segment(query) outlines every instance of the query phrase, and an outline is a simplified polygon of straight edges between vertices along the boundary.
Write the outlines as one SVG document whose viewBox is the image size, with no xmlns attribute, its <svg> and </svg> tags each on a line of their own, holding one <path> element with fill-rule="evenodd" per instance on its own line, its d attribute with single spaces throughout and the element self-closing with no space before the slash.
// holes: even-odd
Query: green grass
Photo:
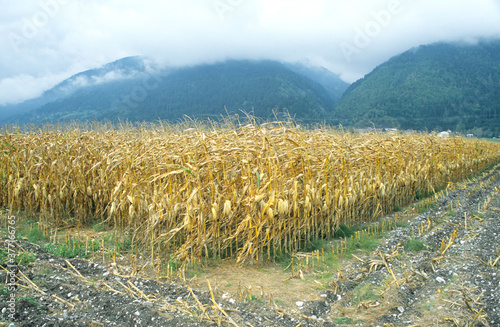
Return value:
<svg viewBox="0 0 500 327">
<path fill-rule="evenodd" d="M 194 264 L 194 265 L 189 267 L 189 268 L 186 272 L 186 277 L 189 278 L 193 278 L 194 276 L 198 276 L 202 275 L 207 272 L 200 264 Z M 229 284 L 225 286 L 230 288 L 231 284 L 232 283 L 228 283 Z"/>
<path fill-rule="evenodd" d="M 37 228 L 32 228 L 27 234 L 27 238 L 29 242 L 33 243 L 37 243 L 48 239 L 48 237 L 44 236 L 42 231 L 41 231 Z"/>
<path fill-rule="evenodd" d="M 498 138 L 481 138 L 481 140 L 484 140 L 492 142 L 500 142 L 500 139 Z"/>
<path fill-rule="evenodd" d="M 363 322 L 363 320 L 354 320 L 353 318 L 343 317 L 341 318 L 335 318 L 334 321 L 335 324 L 355 324 Z"/>
<path fill-rule="evenodd" d="M 20 265 L 24 265 L 29 264 L 36 261 L 36 255 L 32 253 L 26 251 L 22 251 L 18 253 L 17 252 L 15 259 L 15 264 Z M 8 250 L 4 249 L 3 249 L 1 250 L 0 251 L 0 264 L 4 264 L 8 263 L 10 259 L 8 255 Z"/>
<path fill-rule="evenodd" d="M 426 245 L 424 244 L 422 240 L 414 238 L 410 238 L 403 245 L 405 250 L 409 252 L 416 252 L 421 251 L 426 249 Z"/>
<path fill-rule="evenodd" d="M 280 299 L 276 299 L 275 301 L 274 299 L 274 303 L 278 306 L 284 307 L 286 306 L 286 302 Z"/>
<path fill-rule="evenodd" d="M 101 222 L 97 222 L 92 225 L 92 229 L 96 232 L 101 232 L 105 230 L 105 227 L 103 223 Z"/>
<path fill-rule="evenodd" d="M 324 239 L 320 239 L 316 238 L 311 241 L 308 242 L 304 248 L 304 252 L 311 252 L 327 248 L 329 244 L 328 240 Z"/>
<path fill-rule="evenodd" d="M 347 242 L 347 246 L 346 255 L 349 256 L 351 255 L 358 250 L 360 250 L 367 253 L 371 252 L 376 249 L 376 248 L 380 243 L 380 242 L 377 238 L 373 237 L 361 237 L 360 239 L 356 239 Z"/>
<path fill-rule="evenodd" d="M 344 224 L 340 224 L 339 227 L 339 228 L 334 234 L 334 238 L 348 238 L 354 235 L 355 233 L 351 228 Z"/>
<path fill-rule="evenodd" d="M 25 295 L 25 296 L 20 299 L 20 301 L 24 301 L 29 303 L 35 306 L 38 306 L 39 304 L 35 298 L 34 297 Z"/>
<path fill-rule="evenodd" d="M 435 205 L 431 204 L 432 205 L 425 205 L 421 207 L 419 207 L 418 212 L 420 214 L 422 214 L 429 211 L 430 210 L 435 208 Z"/>
<path fill-rule="evenodd" d="M 115 252 L 113 253 L 118 254 L 121 252 L 125 252 L 130 250 L 131 248 L 131 240 L 129 237 L 125 238 L 121 238 L 117 236 L 117 231 L 112 231 L 114 232 L 107 233 L 103 238 L 105 246 L 111 250 L 111 252 Z"/>
<path fill-rule="evenodd" d="M 89 242 L 86 249 L 86 243 L 81 241 L 70 238 L 68 242 L 62 244 L 46 243 L 41 246 L 48 252 L 55 255 L 67 258 L 73 258 L 78 256 L 83 258 L 88 257 L 92 255 L 92 251 L 98 251 L 100 247 L 100 242 L 92 240 L 93 241 Z"/>
<path fill-rule="evenodd" d="M 21 252 L 17 254 L 16 260 L 18 265 L 21 264 L 28 264 L 36 261 L 36 255 L 32 253 L 24 251 Z"/>
<path fill-rule="evenodd" d="M 265 304 L 265 301 L 262 300 L 255 295 L 252 295 L 251 298 L 247 297 L 245 297 L 245 301 L 248 302 L 250 302 L 255 301 L 260 303 Z"/>
<path fill-rule="evenodd" d="M 396 206 L 393 208 L 393 212 L 401 212 L 403 210 L 400 206 Z"/>
<path fill-rule="evenodd" d="M 406 227 L 410 226 L 409 222 L 405 221 L 400 220 L 402 221 L 397 221 L 395 225 L 395 227 Z"/>
<path fill-rule="evenodd" d="M 353 291 L 354 295 L 352 301 L 353 304 L 357 305 L 362 302 L 369 301 L 377 300 L 380 296 L 376 294 L 372 288 L 372 286 L 369 282 L 365 284 L 360 285 Z"/>
<path fill-rule="evenodd" d="M 1 282 L 0 287 L 0 295 L 8 295 L 9 293 L 8 289 L 3 282 L 2 284 Z"/>
</svg>

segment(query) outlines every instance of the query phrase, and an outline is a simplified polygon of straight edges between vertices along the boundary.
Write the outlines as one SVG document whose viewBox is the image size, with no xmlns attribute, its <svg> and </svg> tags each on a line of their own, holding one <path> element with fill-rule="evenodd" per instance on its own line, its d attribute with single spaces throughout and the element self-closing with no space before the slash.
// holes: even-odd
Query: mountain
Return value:
<svg viewBox="0 0 500 327">
<path fill-rule="evenodd" d="M 126 78 L 127 79 L 132 78 L 144 73 L 146 70 L 146 65 L 143 59 L 138 56 L 133 57 L 127 57 L 105 65 L 99 68 L 90 70 L 76 74 L 65 80 L 49 90 L 45 92 L 39 97 L 31 99 L 19 104 L 3 106 L 0 106 L 0 120 L 8 120 L 14 115 L 18 117 L 23 114 L 39 108 L 46 104 L 53 102 L 68 96 L 81 89 L 87 87 Z"/>
<path fill-rule="evenodd" d="M 318 83 L 327 91 L 329 95 L 335 102 L 339 101 L 342 95 L 345 91 L 349 85 L 338 77 L 338 76 L 326 68 L 322 67 L 307 66 L 300 64 L 291 64 L 289 63 L 284 65 L 294 72 L 309 78 Z"/>
<path fill-rule="evenodd" d="M 327 118 L 336 102 L 349 85 L 324 68 L 313 69 L 298 65 L 288 65 L 273 61 L 232 61 L 188 67 L 159 69 L 145 64 L 142 58 L 138 57 L 125 58 L 97 69 L 80 73 L 64 81 L 53 89 L 48 91 L 39 99 L 31 100 L 32 107 L 21 114 L 9 119 L 21 123 L 68 121 L 103 120 L 155 121 L 159 119 L 174 122 L 182 119 L 186 116 L 194 118 L 219 118 L 230 113 L 241 113 L 240 109 L 263 119 L 274 119 L 273 110 L 282 115 L 285 110 L 297 119 L 312 122 Z"/>
<path fill-rule="evenodd" d="M 462 131 L 475 131 L 486 136 L 498 136 L 500 131 L 500 40 L 484 40 L 475 44 L 455 43 L 439 43 L 417 47 L 393 58 L 379 66 L 370 73 L 350 86 L 335 107 L 331 117 L 334 122 L 349 126 L 364 127 L 368 126 L 385 127 L 398 127 L 403 129 L 430 130 L 441 130 L 448 129 Z"/>
</svg>

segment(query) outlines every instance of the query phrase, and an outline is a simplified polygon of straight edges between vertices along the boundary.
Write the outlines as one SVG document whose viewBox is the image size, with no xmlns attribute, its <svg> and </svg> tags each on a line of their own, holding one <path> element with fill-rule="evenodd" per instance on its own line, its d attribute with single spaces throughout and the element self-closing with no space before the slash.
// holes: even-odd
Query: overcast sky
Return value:
<svg viewBox="0 0 500 327">
<path fill-rule="evenodd" d="M 188 65 L 228 59 L 271 59 L 303 62 L 326 67 L 348 82 L 352 82 L 368 73 L 375 67 L 395 55 L 415 46 L 441 41 L 472 41 L 485 37 L 500 37 L 500 0 L 254 0 L 192 0 L 174 1 L 140 0 L 0 0 L 0 104 L 13 103 L 37 96 L 73 74 L 131 55 L 143 55 L 168 65 Z"/>
</svg>

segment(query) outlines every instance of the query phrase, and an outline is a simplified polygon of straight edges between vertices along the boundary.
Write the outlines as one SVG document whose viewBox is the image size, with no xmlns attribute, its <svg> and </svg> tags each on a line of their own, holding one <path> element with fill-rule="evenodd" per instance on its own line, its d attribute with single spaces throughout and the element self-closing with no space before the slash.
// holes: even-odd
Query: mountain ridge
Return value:
<svg viewBox="0 0 500 327">
<path fill-rule="evenodd" d="M 478 133 L 488 136 L 498 135 L 500 123 L 500 105 L 498 100 L 500 96 L 500 40 L 483 40 L 476 44 L 454 43 L 437 43 L 414 48 L 394 57 L 377 67 L 363 78 L 352 84 L 345 92 L 332 113 L 332 121 L 349 126 L 364 127 L 368 126 L 387 127 L 396 127 L 404 129 L 431 130 L 449 129 L 463 132 L 474 130 Z"/>
<path fill-rule="evenodd" d="M 272 118 L 273 111 L 287 111 L 295 117 L 301 119 L 324 119 L 348 85 L 335 75 L 323 68 L 315 70 L 305 67 L 273 61 L 228 60 L 224 62 L 187 67 L 156 69 L 147 69 L 139 57 L 128 57 L 96 69 L 76 74 L 45 93 L 47 101 L 38 107 L 16 117 L 19 122 L 41 122 L 95 120 L 112 120 L 150 121 L 159 119 L 171 121 L 176 121 L 186 116 L 194 118 L 219 117 L 226 114 L 226 110 L 233 112 L 245 111 L 264 119 Z M 86 83 L 96 76 L 103 79 L 109 74 L 117 72 L 117 68 L 130 76 L 101 83 Z M 81 80 L 82 86 L 65 95 L 49 97 L 68 85 L 70 89 Z M 331 91 L 324 88 L 329 85 L 336 85 Z M 131 65 L 134 69 L 126 70 Z"/>
</svg>

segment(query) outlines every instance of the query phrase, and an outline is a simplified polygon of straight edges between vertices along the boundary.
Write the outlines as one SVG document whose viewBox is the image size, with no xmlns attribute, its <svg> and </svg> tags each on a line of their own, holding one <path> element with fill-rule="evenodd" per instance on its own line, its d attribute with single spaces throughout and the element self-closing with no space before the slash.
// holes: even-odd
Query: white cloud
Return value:
<svg viewBox="0 0 500 327">
<path fill-rule="evenodd" d="M 456 1 L 406 0 L 189 0 L 182 1 L 126 0 L 26 0 L 20 1 L 0 0 L 0 43 L 3 50 L 0 54 L 0 104 L 35 95 L 53 85 L 56 78 L 62 79 L 82 70 L 93 68 L 128 55 L 144 55 L 170 65 L 185 65 L 234 58 L 301 60 L 324 65 L 351 82 L 367 73 L 377 65 L 397 54 L 420 44 L 500 35 L 500 6 L 498 0 Z M 349 57 L 345 52 L 345 44 L 356 47 Z M 25 90 L 27 84 L 34 89 Z"/>
<path fill-rule="evenodd" d="M 40 77 L 35 77 L 31 75 L 23 74 L 0 79 L 0 98 L 2 102 L 1 104 L 14 104 L 22 101 L 23 100 L 33 98 L 41 95 L 44 91 L 53 87 L 66 77 L 66 74 L 45 75 Z"/>
</svg>

